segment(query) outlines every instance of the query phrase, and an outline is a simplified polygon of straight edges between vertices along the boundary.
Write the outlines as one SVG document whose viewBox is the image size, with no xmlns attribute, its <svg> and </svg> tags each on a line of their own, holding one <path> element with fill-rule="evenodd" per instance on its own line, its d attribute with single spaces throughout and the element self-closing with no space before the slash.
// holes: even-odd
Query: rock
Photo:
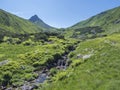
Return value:
<svg viewBox="0 0 120 90">
<path fill-rule="evenodd" d="M 37 85 L 33 85 L 31 88 L 31 90 L 38 89 L 38 86 Z"/>
<path fill-rule="evenodd" d="M 83 58 L 84 59 L 90 58 L 92 55 L 90 54 L 86 55 L 84 55 Z"/>
<path fill-rule="evenodd" d="M 12 89 L 14 88 L 10 87 L 5 90 L 14 90 Z"/>
<path fill-rule="evenodd" d="M 41 83 L 42 83 L 46 80 L 47 76 L 47 74 L 45 73 L 41 73 L 43 74 L 40 74 L 37 80 L 36 81 L 36 82 Z"/>
<path fill-rule="evenodd" d="M 114 20 L 114 24 L 116 24 L 120 23 L 120 19 L 119 19 L 115 21 Z"/>
<path fill-rule="evenodd" d="M 3 86 L 2 85 L 0 89 L 3 90 L 5 90 L 7 88 Z"/>
<path fill-rule="evenodd" d="M 77 57 L 77 59 L 84 57 L 80 54 L 78 54 Z"/>
<path fill-rule="evenodd" d="M 10 60 L 5 60 L 0 62 L 0 66 L 7 64 L 9 61 Z"/>
<path fill-rule="evenodd" d="M 17 85 L 13 84 L 12 86 L 13 88 L 17 88 Z"/>
</svg>

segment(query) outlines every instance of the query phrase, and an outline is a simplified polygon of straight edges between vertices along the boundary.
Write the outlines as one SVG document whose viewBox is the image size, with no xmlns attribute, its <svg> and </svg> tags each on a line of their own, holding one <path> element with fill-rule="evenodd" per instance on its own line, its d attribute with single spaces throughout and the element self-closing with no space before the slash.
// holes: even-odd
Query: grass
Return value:
<svg viewBox="0 0 120 90">
<path fill-rule="evenodd" d="M 21 34 L 28 33 L 33 33 L 40 32 L 42 29 L 39 27 L 38 27 L 34 24 L 29 21 L 16 16 L 7 12 L 3 10 L 0 10 L 0 28 L 1 30 L 8 31 L 14 33 L 23 33 Z"/>
<path fill-rule="evenodd" d="M 111 9 L 103 12 L 92 17 L 84 21 L 78 23 L 71 27 L 70 28 L 74 29 L 86 27 L 92 26 L 90 27 L 96 26 L 100 26 L 104 31 L 105 29 L 105 34 L 111 34 L 116 32 L 120 32 L 120 22 L 119 18 L 120 14 L 119 11 L 120 13 L 120 7 L 116 7 L 116 8 Z"/>
<path fill-rule="evenodd" d="M 120 85 L 120 70 L 119 72 L 120 66 L 119 67 L 120 61 L 120 57 L 119 53 L 120 49 L 120 35 L 118 34 L 119 35 L 114 35 L 107 37 L 90 40 L 80 43 L 76 50 L 73 52 L 71 53 L 74 53 L 72 59 L 71 57 L 72 63 L 73 63 L 80 60 L 82 62 L 78 65 L 73 67 L 74 66 L 70 66 L 68 70 L 60 72 L 55 76 L 56 80 L 56 81 L 49 85 L 48 85 L 42 89 L 45 90 L 82 90 L 119 90 L 120 88 L 119 83 Z M 92 56 L 86 59 L 81 58 L 77 58 L 78 53 L 79 54 L 84 55 L 92 54 Z M 66 78 L 62 79 L 57 79 L 60 73 L 66 73 L 64 77 L 66 76 Z"/>
<path fill-rule="evenodd" d="M 24 53 L 29 52 L 33 50 L 38 48 L 39 47 L 41 46 L 26 46 L 19 44 L 21 45 L 15 45 L 9 44 L 3 43 L 5 44 L 0 44 L 0 55 L 4 57 L 4 59 L 1 58 L 0 61 L 10 58 L 14 60 L 19 57 L 16 57 L 20 54 L 26 54 Z"/>
<path fill-rule="evenodd" d="M 65 41 L 64 39 L 60 39 L 56 37 L 50 37 L 48 40 L 53 43 L 50 44 L 49 42 L 45 42 L 40 44 L 39 43 L 34 45 L 30 45 L 26 46 L 22 44 L 14 44 L 16 45 L 4 43 L 0 44 L 0 62 L 4 62 L 4 64 L 2 65 L 0 65 L 0 85 L 4 85 L 7 86 L 12 85 L 19 86 L 23 84 L 25 80 L 29 81 L 34 79 L 39 75 L 34 71 L 39 71 L 45 67 L 49 65 L 49 66 L 53 65 L 53 63 L 54 61 L 59 59 L 64 53 L 69 51 L 69 47 L 73 46 L 73 44 L 77 41 L 68 41 L 70 40 Z"/>
<path fill-rule="evenodd" d="M 119 17 L 120 15 L 119 10 L 120 12 L 120 7 L 119 7 L 112 9 L 92 17 L 85 21 L 79 23 L 69 28 L 63 33 L 64 29 L 61 32 L 61 34 L 64 34 L 65 38 L 61 35 L 55 34 L 55 35 L 51 33 L 50 35 L 46 33 L 46 34 L 40 33 L 42 34 L 36 34 L 36 38 L 33 42 L 34 36 L 30 37 L 26 34 L 26 38 L 24 42 L 19 43 L 15 43 L 21 38 L 12 38 L 12 44 L 9 40 L 9 37 L 4 37 L 5 38 L 1 37 L 5 35 L 7 31 L 8 36 L 12 33 L 33 33 L 40 31 L 41 31 L 41 28 L 40 28 L 28 21 L 6 12 L 2 10 L 0 10 L 0 17 L 1 15 L 0 22 L 1 38 L 0 51 L 0 86 L 6 86 L 8 87 L 13 85 L 16 86 L 20 86 L 24 84 L 24 81 L 30 81 L 35 79 L 38 75 L 35 71 L 39 71 L 45 67 L 50 66 L 64 54 L 67 53 L 75 47 L 78 41 L 80 42 L 76 49 L 69 54 L 68 56 L 70 60 L 71 63 L 69 67 L 65 70 L 57 70 L 56 68 L 52 68 L 49 72 L 53 74 L 53 77 L 44 84 L 40 86 L 38 90 L 120 90 L 120 57 L 119 53 L 120 49 L 120 34 L 114 34 L 120 31 L 120 27 L 119 23 L 120 23 Z M 107 37 L 102 37 L 101 35 L 105 36 L 108 35 Z M 109 35 L 112 33 L 113 35 Z M 21 36 L 19 37 L 25 38 Z M 46 39 L 42 38 L 46 37 Z M 62 39 L 59 38 L 61 37 Z M 95 37 L 100 37 L 98 38 Z M 32 38 L 30 39 L 27 38 Z"/>
</svg>

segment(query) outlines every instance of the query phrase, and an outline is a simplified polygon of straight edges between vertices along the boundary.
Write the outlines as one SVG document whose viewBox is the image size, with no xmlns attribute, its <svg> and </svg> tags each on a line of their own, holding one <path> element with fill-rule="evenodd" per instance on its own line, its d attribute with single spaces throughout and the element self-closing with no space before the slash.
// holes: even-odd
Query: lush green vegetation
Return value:
<svg viewBox="0 0 120 90">
<path fill-rule="evenodd" d="M 86 27 L 92 26 L 90 27 L 95 26 L 99 26 L 104 30 L 105 30 L 106 35 L 107 34 L 111 34 L 115 32 L 120 32 L 120 18 L 119 20 L 120 12 L 119 14 L 120 10 L 120 7 L 119 7 L 112 9 L 101 13 L 86 20 L 78 23 L 71 27 L 70 28 L 74 29 Z"/>
<path fill-rule="evenodd" d="M 67 29 L 64 33 L 65 37 L 68 38 L 74 38 L 82 40 L 89 39 L 93 39 L 99 37 L 103 37 L 107 35 L 103 33 L 105 32 L 101 27 L 97 26 L 93 26 L 95 27 L 87 27 L 83 28 L 71 29 Z"/>
<path fill-rule="evenodd" d="M 69 56 L 72 61 L 72 63 L 69 68 L 65 71 L 61 71 L 58 73 L 57 73 L 55 77 L 53 77 L 54 82 L 51 84 L 46 86 L 43 90 L 82 90 L 119 90 L 120 88 L 119 83 L 120 85 L 120 70 L 119 72 L 120 66 L 119 67 L 120 61 L 120 59 L 119 61 L 120 55 L 119 56 L 120 46 L 120 35 L 118 34 L 119 35 L 114 35 L 107 37 L 103 38 L 99 38 L 92 40 L 88 40 L 79 44 L 75 51 L 70 53 Z"/>
<path fill-rule="evenodd" d="M 60 58 L 61 58 L 62 55 L 68 52 L 76 41 L 71 41 L 58 38 L 55 36 L 51 36 L 47 38 L 47 41 L 41 39 L 38 41 L 34 41 L 29 38 L 28 40 L 23 42 L 20 44 L 14 43 L 16 44 L 14 44 L 10 42 L 8 43 L 4 42 L 0 44 L 0 83 L 1 81 L 0 85 L 5 86 L 13 85 L 15 86 L 19 86 L 25 83 L 23 82 L 27 80 L 27 81 L 35 79 L 38 75 L 36 72 L 41 70 L 45 67 L 53 67 L 53 63 Z M 41 40 L 43 41 L 40 41 Z"/>
<path fill-rule="evenodd" d="M 38 90 L 120 90 L 120 70 L 119 72 L 120 66 L 120 57 L 119 53 L 120 49 L 120 32 L 119 34 L 120 26 L 120 19 L 119 21 L 120 12 L 119 14 L 120 8 L 118 7 L 113 9 L 112 9 L 97 15 L 85 21 L 81 22 L 77 24 L 72 27 L 66 29 L 62 28 L 54 31 L 44 30 L 42 31 L 43 27 L 37 26 L 27 20 L 18 17 L 2 10 L 0 10 L 0 85 L 0 89 L 4 87 L 8 88 L 11 87 L 19 89 L 26 84 L 25 81 L 29 82 L 30 84 L 34 81 L 40 76 L 40 72 L 43 76 L 47 75 L 48 77 L 45 82 L 36 86 Z M 41 24 L 38 21 L 37 24 Z"/>
<path fill-rule="evenodd" d="M 28 33 L 33 33 L 40 32 L 42 29 L 29 21 L 16 16 L 5 11 L 1 10 L 0 11 L 0 34 L 2 30 L 2 32 L 6 32 L 19 33 L 17 34 L 23 33 L 21 34 Z"/>
</svg>

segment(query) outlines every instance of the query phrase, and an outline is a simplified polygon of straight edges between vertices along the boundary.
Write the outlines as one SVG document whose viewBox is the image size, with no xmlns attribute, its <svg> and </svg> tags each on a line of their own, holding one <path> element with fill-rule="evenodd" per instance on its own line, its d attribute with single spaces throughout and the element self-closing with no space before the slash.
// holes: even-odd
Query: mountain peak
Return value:
<svg viewBox="0 0 120 90">
<path fill-rule="evenodd" d="M 0 9 L 0 29 L 0 34 L 3 35 L 6 34 L 4 35 L 8 35 L 8 33 L 14 33 L 15 35 L 15 33 L 19 34 L 30 33 L 35 33 L 43 31 L 41 30 L 43 29 L 39 27 L 30 22 L 29 21 L 15 15 L 8 12 L 4 10 Z M 1 33 L 5 33 L 3 34 L 1 34 Z"/>
<path fill-rule="evenodd" d="M 40 21 L 43 22 L 37 15 L 33 15 L 29 20 L 32 22 L 36 22 Z"/>
<path fill-rule="evenodd" d="M 32 16 L 29 20 L 30 21 L 41 27 L 43 27 L 45 29 L 53 29 L 53 27 L 51 27 L 51 26 L 47 24 L 43 21 L 42 21 L 36 14 Z"/>
</svg>

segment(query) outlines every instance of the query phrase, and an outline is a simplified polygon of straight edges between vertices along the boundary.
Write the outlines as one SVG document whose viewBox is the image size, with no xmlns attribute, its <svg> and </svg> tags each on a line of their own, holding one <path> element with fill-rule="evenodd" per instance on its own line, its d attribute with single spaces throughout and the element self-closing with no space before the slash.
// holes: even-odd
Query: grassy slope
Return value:
<svg viewBox="0 0 120 90">
<path fill-rule="evenodd" d="M 41 22 L 37 21 L 39 22 L 34 22 L 34 24 L 35 24 L 39 27 L 43 29 L 45 31 L 57 32 L 57 28 L 50 26 L 43 22 Z"/>
<path fill-rule="evenodd" d="M 119 59 L 120 57 L 119 53 L 120 49 L 120 36 L 119 34 L 115 34 L 107 37 L 102 38 L 98 38 L 91 40 L 84 41 L 79 44 L 77 49 L 69 55 L 72 62 L 71 66 L 65 71 L 61 71 L 57 73 L 57 75 L 52 79 L 56 81 L 42 89 L 45 90 L 119 90 L 120 88 L 119 83 L 120 85 L 120 65 L 119 67 L 120 61 Z M 28 47 L 21 45 L 7 45 L 1 44 L 0 47 L 1 52 L 0 53 L 0 61 L 3 61 L 7 59 L 10 61 L 8 63 L 0 67 L 0 80 L 0 84 L 2 84 L 1 82 L 6 82 L 2 79 L 6 74 L 5 72 L 9 71 L 10 74 L 11 72 L 12 77 L 13 78 L 9 81 L 18 85 L 19 85 L 23 84 L 24 80 L 29 80 L 33 79 L 37 76 L 34 72 L 34 70 L 38 67 L 34 67 L 34 65 L 42 66 L 43 65 L 48 61 L 54 59 L 56 55 L 60 55 L 64 53 L 68 43 L 64 40 L 60 40 L 55 38 L 51 39 L 55 42 L 52 44 L 40 45 L 32 47 L 32 49 L 29 45 Z M 119 12 L 120 8 L 116 8 L 108 11 L 98 15 L 97 16 L 82 22 L 82 24 L 77 24 L 77 25 L 73 27 L 73 30 L 79 27 L 94 26 L 102 26 L 106 33 L 109 28 L 110 32 L 111 33 L 115 32 L 118 30 L 119 32 Z M 22 33 L 24 33 L 24 30 L 29 30 L 28 29 L 26 23 L 31 23 L 27 21 L 26 22 L 25 24 L 20 23 L 25 20 L 21 19 L 20 19 L 15 16 L 14 18 L 16 18 L 21 21 L 17 26 L 14 24 L 18 22 L 10 22 L 14 20 L 10 20 L 8 19 L 13 19 L 13 17 L 7 13 L 8 17 L 9 17 L 7 20 L 5 16 L 0 13 L 3 16 L 1 20 L 0 21 L 2 24 L 0 24 L 2 29 L 9 30 L 12 32 L 19 32 L 18 28 L 19 24 L 22 28 L 24 27 L 23 31 L 21 28 L 20 31 Z M 76 57 L 81 54 L 83 57 L 87 55 L 92 55 L 91 57 L 86 59 Z M 72 34 L 70 31 L 68 34 Z M 31 33 L 32 31 L 28 32 Z M 25 67 L 25 69 L 22 68 Z M 5 21 L 8 20 L 10 21 Z"/>
<path fill-rule="evenodd" d="M 113 35 L 108 37 L 95 39 L 86 41 L 79 44 L 78 48 L 73 52 L 72 52 L 70 56 L 71 56 L 72 63 L 69 69 L 66 71 L 61 72 L 57 74 L 54 78 L 56 81 L 52 84 L 48 85 L 45 89 L 44 87 L 43 90 L 120 90 L 120 85 L 119 87 L 120 81 L 120 57 L 119 53 L 120 49 L 120 36 L 119 34 L 117 35 Z M 86 59 L 78 58 L 76 56 L 80 54 L 84 56 L 87 55 L 92 55 L 91 57 Z"/>
<path fill-rule="evenodd" d="M 55 28 L 51 26 L 49 26 L 49 25 L 45 23 L 41 20 L 41 21 L 32 22 L 35 24 L 40 27 L 44 30 L 55 30 Z"/>
<path fill-rule="evenodd" d="M 71 27 L 73 29 L 86 27 L 91 26 L 99 26 L 103 28 L 106 32 L 106 33 L 110 34 L 114 32 L 120 32 L 120 18 L 119 20 L 120 16 L 120 7 L 119 7 L 112 9 L 101 13 L 86 20 L 78 23 Z"/>
<path fill-rule="evenodd" d="M 26 54 L 24 53 L 29 52 L 36 49 L 40 47 L 41 46 L 31 46 L 17 45 L 8 44 L 2 43 L 4 44 L 0 44 L 0 61 L 10 59 L 8 58 L 15 60 L 19 58 L 17 56 L 20 54 Z"/>
<path fill-rule="evenodd" d="M 40 72 L 40 68 L 43 68 L 49 64 L 46 64 L 52 62 L 58 58 L 67 51 L 68 51 L 68 47 L 73 45 L 74 42 L 69 41 L 65 41 L 65 40 L 54 37 L 50 37 L 49 40 L 53 43 L 49 44 L 47 42 L 43 44 L 42 43 L 40 44 L 35 45 L 25 46 L 21 44 L 17 45 L 13 45 L 4 43 L 0 44 L 0 86 L 6 82 L 6 81 L 10 81 L 6 84 L 9 85 L 11 83 L 18 86 L 24 83 L 25 80 L 30 80 L 35 79 L 37 75 L 34 71 L 39 69 Z M 6 78 L 3 77 L 6 75 L 6 72 L 8 76 L 11 76 L 11 79 L 9 80 Z M 1 62 L 7 61 L 8 62 L 2 65 Z"/>
<path fill-rule="evenodd" d="M 38 27 L 32 23 L 27 20 L 26 20 L 14 15 L 2 10 L 0 10 L 0 30 L 3 31 L 7 31 L 15 33 L 32 33 L 39 32 L 42 30 L 40 29 L 42 28 Z"/>
</svg>

